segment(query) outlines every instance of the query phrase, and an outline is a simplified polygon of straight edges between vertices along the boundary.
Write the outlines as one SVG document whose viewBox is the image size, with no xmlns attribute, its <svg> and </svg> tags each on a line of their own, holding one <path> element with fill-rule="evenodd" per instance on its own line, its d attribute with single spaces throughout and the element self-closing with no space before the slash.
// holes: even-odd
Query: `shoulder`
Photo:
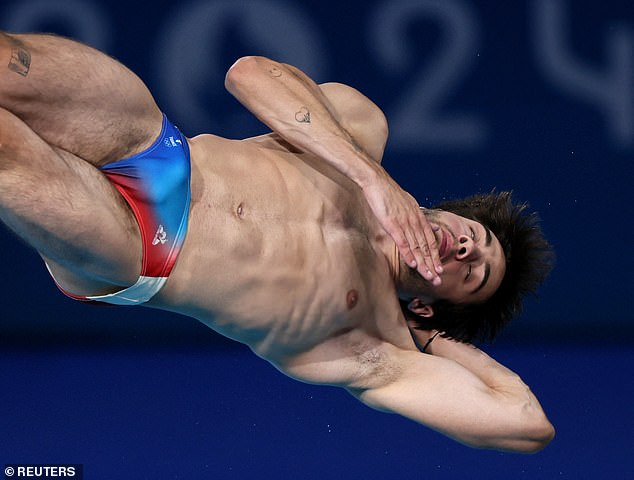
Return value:
<svg viewBox="0 0 634 480">
<path fill-rule="evenodd" d="M 385 135 L 387 135 L 387 121 L 384 112 L 371 100 L 355 88 L 344 84 L 333 82 L 320 84 L 319 87 L 336 111 L 337 115 L 343 120 L 351 123 L 362 124 L 366 126 L 373 126 L 385 130 Z"/>
<path fill-rule="evenodd" d="M 387 123 L 383 111 L 370 99 L 355 88 L 345 84 L 333 82 L 319 84 L 320 89 L 332 103 L 339 113 L 351 117 L 357 115 L 366 115 L 370 114 L 372 121 L 376 121 L 380 123 Z"/>
<path fill-rule="evenodd" d="M 389 132 L 387 120 L 383 111 L 371 100 L 353 87 L 339 83 L 326 83 L 318 85 L 334 110 L 333 114 L 337 117 L 337 119 L 369 154 L 380 164 Z"/>
<path fill-rule="evenodd" d="M 363 328 L 356 327 L 345 331 L 332 337 L 309 350 L 286 360 L 283 365 L 277 366 L 292 377 L 309 383 L 324 384 L 342 387 L 353 391 L 374 388 L 391 383 L 402 375 L 402 369 L 399 361 L 402 352 L 416 350 L 415 344 L 411 341 L 402 345 L 398 345 L 369 333 Z"/>
</svg>

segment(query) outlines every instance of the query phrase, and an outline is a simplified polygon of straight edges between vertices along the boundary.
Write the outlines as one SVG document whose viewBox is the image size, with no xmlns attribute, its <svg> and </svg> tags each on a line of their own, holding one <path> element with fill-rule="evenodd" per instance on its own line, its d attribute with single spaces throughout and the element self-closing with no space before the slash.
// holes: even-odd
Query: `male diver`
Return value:
<svg viewBox="0 0 634 480">
<path fill-rule="evenodd" d="M 236 141 L 209 134 L 187 139 L 161 112 L 147 88 L 135 74 L 113 59 L 85 45 L 52 35 L 0 34 L 0 71 L 0 219 L 41 255 L 59 287 L 69 296 L 83 301 L 146 306 L 191 315 L 223 335 L 243 343 L 291 377 L 305 382 L 341 386 L 370 407 L 401 414 L 470 446 L 534 453 L 549 443 L 555 432 L 536 398 L 518 376 L 467 342 L 480 335 L 495 335 L 517 309 L 522 294 L 535 288 L 548 268 L 548 248 L 531 215 L 511 203 L 507 193 L 477 196 L 439 210 L 421 210 L 415 200 L 395 183 L 380 165 L 387 137 L 387 121 L 378 107 L 352 87 L 334 83 L 317 85 L 296 68 L 261 57 L 243 57 L 227 72 L 226 88 L 272 130 L 272 134 Z"/>
</svg>

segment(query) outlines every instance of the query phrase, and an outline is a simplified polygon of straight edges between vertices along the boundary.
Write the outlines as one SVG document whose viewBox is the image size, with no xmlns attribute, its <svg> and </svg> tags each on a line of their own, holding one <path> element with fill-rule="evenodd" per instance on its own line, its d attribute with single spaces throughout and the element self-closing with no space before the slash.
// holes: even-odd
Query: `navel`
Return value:
<svg viewBox="0 0 634 480">
<path fill-rule="evenodd" d="M 347 292 L 346 301 L 348 310 L 349 309 L 350 310 L 354 308 L 358 302 L 359 295 L 357 290 L 352 289 Z"/>
<path fill-rule="evenodd" d="M 244 214 L 244 208 L 243 203 L 240 203 L 237 208 L 236 211 L 236 213 L 239 218 L 243 218 Z"/>
</svg>

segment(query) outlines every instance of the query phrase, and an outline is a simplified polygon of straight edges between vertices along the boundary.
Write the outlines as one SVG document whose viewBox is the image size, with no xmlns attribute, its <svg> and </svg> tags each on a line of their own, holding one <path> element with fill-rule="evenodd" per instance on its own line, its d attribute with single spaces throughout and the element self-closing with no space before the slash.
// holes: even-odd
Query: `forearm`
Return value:
<svg viewBox="0 0 634 480">
<path fill-rule="evenodd" d="M 228 72 L 225 83 L 227 90 L 233 95 L 266 125 L 291 144 L 303 150 L 314 154 L 326 161 L 361 187 L 371 182 L 383 170 L 359 145 L 341 123 L 334 110 L 320 88 L 309 77 L 294 67 L 261 57 L 246 57 L 239 60 Z"/>
<path fill-rule="evenodd" d="M 444 338 L 437 331 L 417 330 L 410 324 L 410 328 L 419 348 L 423 352 L 454 361 L 474 374 L 490 388 L 518 387 L 521 389 L 526 387 L 518 375 L 492 358 L 481 350 L 471 344 L 464 343 Z"/>
<path fill-rule="evenodd" d="M 518 375 L 492 358 L 484 352 L 471 344 L 463 343 L 444 338 L 438 335 L 430 344 L 427 349 L 427 353 L 452 360 L 456 362 L 473 373 L 479 378 L 488 386 L 492 388 L 505 386 L 509 387 L 516 387 L 525 386 Z"/>
</svg>

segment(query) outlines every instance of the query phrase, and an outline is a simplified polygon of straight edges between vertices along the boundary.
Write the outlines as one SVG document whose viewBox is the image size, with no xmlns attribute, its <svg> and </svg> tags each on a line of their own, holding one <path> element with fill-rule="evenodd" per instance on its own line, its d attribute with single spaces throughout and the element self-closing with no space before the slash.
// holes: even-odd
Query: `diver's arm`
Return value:
<svg viewBox="0 0 634 480">
<path fill-rule="evenodd" d="M 262 57 L 251 56 L 239 59 L 227 72 L 225 83 L 227 90 L 233 95 L 259 119 L 293 145 L 316 155 L 332 164 L 361 187 L 374 181 L 383 174 L 382 169 L 367 153 L 365 149 L 342 123 L 341 115 L 316 83 L 301 71 L 293 66 Z"/>
<path fill-rule="evenodd" d="M 453 359 L 432 355 L 426 355 L 416 351 L 402 350 L 386 344 L 384 354 L 393 378 L 366 379 L 367 385 L 352 386 L 348 389 L 364 403 L 380 410 L 397 413 L 430 427 L 471 447 L 530 453 L 543 449 L 553 438 L 554 430 L 544 413 L 536 398 L 518 376 L 479 350 L 469 345 L 453 343 L 451 354 Z"/>
<path fill-rule="evenodd" d="M 448 359 L 456 362 L 479 377 L 485 383 L 494 389 L 500 382 L 500 378 L 509 378 L 519 380 L 519 377 L 509 369 L 493 359 L 485 353 L 470 343 L 460 342 L 447 338 L 443 338 L 436 329 L 431 331 L 415 329 L 413 324 L 409 324 L 410 332 L 420 348 L 424 347 L 424 353 Z M 532 397 L 536 404 L 538 404 L 537 399 Z"/>
<path fill-rule="evenodd" d="M 226 88 L 233 95 L 259 119 L 291 144 L 324 160 L 353 181 L 361 188 L 367 201 L 382 226 L 392 237 L 405 261 L 420 272 L 428 280 L 440 283 L 438 274 L 441 270 L 437 244 L 432 227 L 421 212 L 415 199 L 401 189 L 379 164 L 366 151 L 342 124 L 340 115 L 317 84 L 297 68 L 262 57 L 251 56 L 239 59 L 228 71 L 225 81 Z"/>
</svg>

